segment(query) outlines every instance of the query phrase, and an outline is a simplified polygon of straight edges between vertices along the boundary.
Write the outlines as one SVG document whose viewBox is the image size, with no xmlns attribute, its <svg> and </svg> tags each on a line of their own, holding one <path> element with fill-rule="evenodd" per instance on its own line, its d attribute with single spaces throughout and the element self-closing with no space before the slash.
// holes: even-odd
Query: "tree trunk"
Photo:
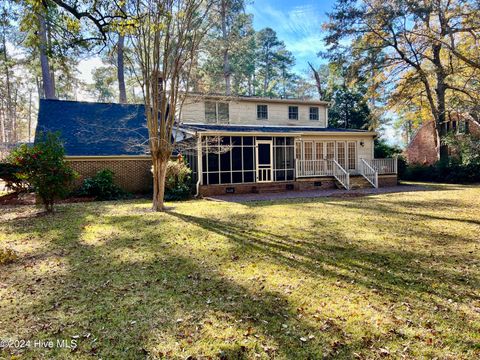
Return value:
<svg viewBox="0 0 480 360">
<path fill-rule="evenodd" d="M 119 102 L 123 104 L 127 103 L 127 99 L 125 82 L 124 69 L 124 35 L 120 34 L 118 35 L 117 52 L 117 76 L 119 91 Z"/>
<path fill-rule="evenodd" d="M 433 54 L 433 61 L 436 67 L 435 71 L 436 77 L 436 85 L 435 90 L 437 101 L 437 111 L 436 126 L 435 126 L 437 138 L 437 147 L 440 161 L 447 161 L 449 156 L 448 151 L 448 146 L 442 143 L 443 138 L 447 135 L 446 118 L 446 95 L 445 74 L 441 60 L 441 44 L 436 44 L 432 46 Z"/>
<path fill-rule="evenodd" d="M 312 71 L 313 72 L 316 83 L 317 91 L 319 96 L 319 100 L 323 100 L 323 96 L 321 80 L 320 76 L 318 72 L 309 61 L 308 64 Z"/>
<path fill-rule="evenodd" d="M 166 171 L 167 167 L 168 159 L 163 159 L 157 155 L 152 155 L 153 169 L 153 196 L 152 211 L 165 211 L 164 203 L 164 199 L 166 176 Z"/>
<path fill-rule="evenodd" d="M 47 53 L 47 45 L 46 22 L 43 14 L 38 14 L 39 30 L 38 34 L 39 38 L 39 45 L 40 59 L 42 75 L 44 98 L 49 99 L 56 99 L 54 86 L 53 82 L 53 78 L 50 71 L 49 61 Z"/>
<path fill-rule="evenodd" d="M 221 5 L 221 23 L 223 43 L 224 50 L 223 51 L 223 68 L 225 83 L 225 93 L 227 96 L 231 95 L 231 71 L 230 66 L 228 37 L 227 26 L 227 0 L 222 0 Z"/>
<path fill-rule="evenodd" d="M 5 72 L 5 76 L 6 102 L 5 104 L 6 110 L 4 114 L 5 119 L 4 120 L 4 128 L 6 133 L 9 124 L 10 125 L 10 129 L 12 136 L 12 141 L 14 141 L 14 137 L 13 135 L 15 130 L 13 120 L 13 107 L 12 90 L 10 80 L 10 69 L 8 57 L 7 53 L 6 40 L 5 33 L 2 39 L 3 47 L 4 51 L 3 51 L 5 67 L 4 65 Z"/>
</svg>

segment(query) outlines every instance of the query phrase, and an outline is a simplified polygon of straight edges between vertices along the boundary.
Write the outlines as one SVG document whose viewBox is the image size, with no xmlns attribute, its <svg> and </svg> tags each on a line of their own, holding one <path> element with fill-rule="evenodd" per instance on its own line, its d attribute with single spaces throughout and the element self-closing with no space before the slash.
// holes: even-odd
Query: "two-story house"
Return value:
<svg viewBox="0 0 480 360">
<path fill-rule="evenodd" d="M 180 117 L 183 129 L 196 137 L 198 145 L 194 158 L 190 157 L 190 163 L 196 162 L 195 170 L 198 174 L 198 192 L 203 195 L 265 191 L 276 191 L 292 189 L 299 190 L 334 187 L 339 186 L 349 189 L 353 186 L 365 185 L 375 187 L 396 184 L 396 159 L 374 159 L 374 140 L 377 134 L 371 131 L 328 128 L 328 102 L 315 100 L 275 99 L 252 97 L 199 96 L 193 95 L 186 99 Z"/>
<path fill-rule="evenodd" d="M 376 133 L 362 130 L 338 129 L 328 127 L 328 102 L 315 100 L 276 99 L 253 97 L 235 97 L 196 95 L 189 95 L 184 101 L 181 112 L 177 114 L 178 122 L 174 141 L 179 143 L 178 151 L 183 152 L 194 171 L 194 178 L 199 195 L 296 190 L 342 187 L 348 189 L 359 185 L 376 187 L 396 184 L 396 161 L 392 159 L 373 159 L 373 143 Z M 37 130 L 60 131 L 64 139 L 67 159 L 82 178 L 93 175 L 101 169 L 109 168 L 115 172 L 116 182 L 130 192 L 147 191 L 151 188 L 150 159 L 147 150 L 148 133 L 146 128 L 143 105 L 109 104 L 51 100 L 41 100 L 40 105 Z M 180 146 L 186 142 L 190 146 Z"/>
</svg>

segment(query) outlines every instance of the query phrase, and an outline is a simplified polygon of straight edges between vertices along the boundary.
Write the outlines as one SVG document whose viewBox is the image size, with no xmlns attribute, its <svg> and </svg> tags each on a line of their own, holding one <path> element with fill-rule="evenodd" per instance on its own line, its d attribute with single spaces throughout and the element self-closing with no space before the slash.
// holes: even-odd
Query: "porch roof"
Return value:
<svg viewBox="0 0 480 360">
<path fill-rule="evenodd" d="M 375 132 L 365 130 L 330 128 L 326 128 L 303 126 L 299 126 L 251 125 L 228 125 L 206 124 L 199 124 L 187 123 L 181 125 L 181 129 L 187 132 L 198 133 L 204 135 L 214 134 L 217 135 L 226 134 L 230 135 L 235 134 L 244 134 L 253 135 L 257 134 L 264 135 L 288 135 L 292 136 L 313 135 L 359 135 L 376 136 Z"/>
</svg>

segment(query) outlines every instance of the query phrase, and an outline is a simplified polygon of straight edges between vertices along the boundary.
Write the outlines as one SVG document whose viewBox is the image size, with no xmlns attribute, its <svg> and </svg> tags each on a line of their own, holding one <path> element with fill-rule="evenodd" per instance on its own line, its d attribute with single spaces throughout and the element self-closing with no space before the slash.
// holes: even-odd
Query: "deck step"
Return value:
<svg viewBox="0 0 480 360">
<path fill-rule="evenodd" d="M 363 176 L 359 176 L 353 175 L 355 176 L 350 176 L 350 188 L 351 190 L 368 188 L 372 188 L 372 185 Z M 338 189 L 345 189 L 341 183 L 337 180 L 335 180 L 335 183 Z"/>
</svg>

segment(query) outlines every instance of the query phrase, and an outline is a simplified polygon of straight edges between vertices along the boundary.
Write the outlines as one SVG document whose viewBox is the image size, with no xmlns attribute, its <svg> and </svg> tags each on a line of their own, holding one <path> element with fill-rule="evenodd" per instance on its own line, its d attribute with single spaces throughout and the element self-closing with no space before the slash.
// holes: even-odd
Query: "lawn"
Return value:
<svg viewBox="0 0 480 360">
<path fill-rule="evenodd" d="M 34 207 L 0 208 L 0 246 L 14 249 L 20 256 L 16 263 L 0 266 L 0 339 L 35 340 L 73 340 L 79 344 L 75 349 L 39 349 L 33 346 L 0 350 L 0 356 L 16 355 L 21 358 L 71 358 L 136 359 L 146 358 L 235 359 L 407 358 L 472 359 L 480 356 L 480 186 L 441 185 L 426 191 L 352 198 L 301 199 L 240 204 L 205 201 L 193 201 L 171 204 L 174 208 L 167 213 L 152 213 L 146 200 L 61 205 L 54 216 L 36 216 Z"/>
</svg>

